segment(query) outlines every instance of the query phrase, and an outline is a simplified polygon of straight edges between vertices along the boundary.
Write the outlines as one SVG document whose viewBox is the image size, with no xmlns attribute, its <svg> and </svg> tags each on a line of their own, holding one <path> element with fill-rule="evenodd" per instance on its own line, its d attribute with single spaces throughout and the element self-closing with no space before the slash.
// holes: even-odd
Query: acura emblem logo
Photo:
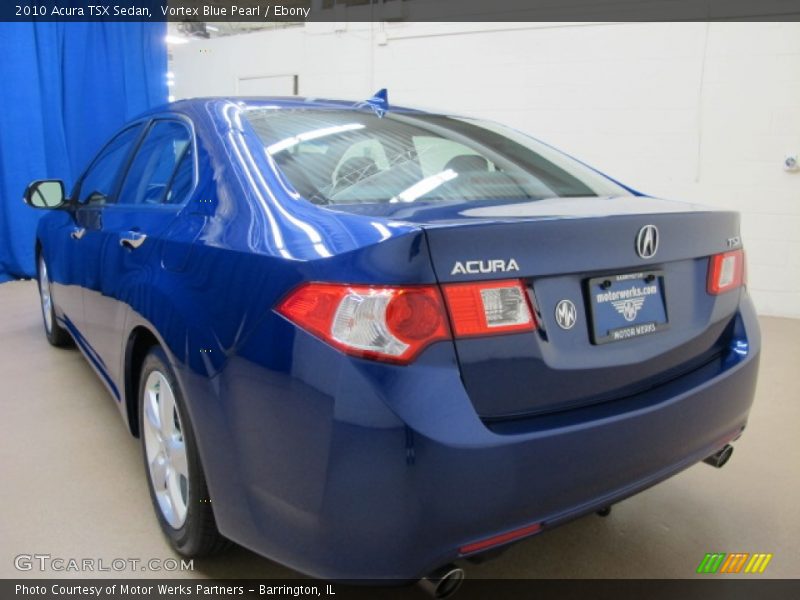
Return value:
<svg viewBox="0 0 800 600">
<path fill-rule="evenodd" d="M 562 329 L 569 330 L 575 325 L 577 318 L 577 313 L 576 308 L 573 302 L 567 299 L 564 299 L 559 302 L 556 307 L 555 314 L 557 323 Z"/>
<path fill-rule="evenodd" d="M 659 233 L 657 227 L 654 225 L 646 225 L 639 230 L 636 239 L 636 250 L 639 256 L 644 259 L 649 259 L 655 256 L 658 249 L 659 241 Z"/>
</svg>

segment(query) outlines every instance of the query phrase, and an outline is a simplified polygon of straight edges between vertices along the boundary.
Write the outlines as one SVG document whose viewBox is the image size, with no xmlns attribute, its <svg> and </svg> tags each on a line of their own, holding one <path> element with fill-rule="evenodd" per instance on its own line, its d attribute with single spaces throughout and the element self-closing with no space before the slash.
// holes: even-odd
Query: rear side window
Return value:
<svg viewBox="0 0 800 600">
<path fill-rule="evenodd" d="M 94 205 L 102 205 L 113 200 L 112 195 L 117 181 L 131 151 L 134 143 L 138 139 L 142 126 L 138 124 L 123 131 L 113 138 L 101 152 L 86 172 L 81 180 L 78 198 L 79 202 Z"/>
<path fill-rule="evenodd" d="M 190 185 L 183 190 L 183 197 L 170 188 L 179 167 L 190 169 L 188 176 L 191 181 L 193 161 L 184 161 L 191 148 L 191 132 L 181 121 L 159 120 L 152 124 L 138 150 L 125 177 L 118 199 L 119 204 L 130 204 L 142 206 L 162 204 L 168 201 L 173 204 L 181 203 L 189 189 Z M 185 172 L 180 183 L 185 185 Z"/>
<path fill-rule="evenodd" d="M 192 187 L 194 179 L 194 156 L 192 144 L 189 144 L 184 152 L 182 157 L 179 162 L 172 177 L 172 182 L 168 185 L 164 201 L 167 204 L 181 204 L 187 197 Z"/>
<path fill-rule="evenodd" d="M 282 173 L 302 196 L 317 204 L 391 203 L 466 201 L 493 201 L 510 202 L 572 197 L 598 197 L 626 195 L 630 192 L 606 177 L 542 143 L 504 127 L 477 120 L 414 112 L 390 112 L 380 117 L 370 110 L 352 110 L 311 108 L 281 109 L 252 107 L 243 113 Z"/>
</svg>

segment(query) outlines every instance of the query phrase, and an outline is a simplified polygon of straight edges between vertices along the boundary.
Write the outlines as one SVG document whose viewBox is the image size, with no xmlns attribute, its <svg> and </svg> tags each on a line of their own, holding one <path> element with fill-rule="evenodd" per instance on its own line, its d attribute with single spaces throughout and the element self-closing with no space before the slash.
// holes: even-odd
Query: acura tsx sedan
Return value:
<svg viewBox="0 0 800 600">
<path fill-rule="evenodd" d="M 180 100 L 129 123 L 103 147 L 68 194 L 60 180 L 37 180 L 25 190 L 26 203 L 51 210 L 39 222 L 35 248 L 45 333 L 53 346 L 75 343 L 107 387 L 132 435 L 139 438 L 156 518 L 176 551 L 199 557 L 234 542 L 314 577 L 344 580 L 432 580 L 452 583 L 461 575 L 451 562 L 493 551 L 582 515 L 600 511 L 703 460 L 721 467 L 745 426 L 754 393 L 760 348 L 759 328 L 748 292 L 738 213 L 645 196 L 526 135 L 489 121 L 396 108 L 381 93 L 361 103 L 297 98 Z"/>
</svg>

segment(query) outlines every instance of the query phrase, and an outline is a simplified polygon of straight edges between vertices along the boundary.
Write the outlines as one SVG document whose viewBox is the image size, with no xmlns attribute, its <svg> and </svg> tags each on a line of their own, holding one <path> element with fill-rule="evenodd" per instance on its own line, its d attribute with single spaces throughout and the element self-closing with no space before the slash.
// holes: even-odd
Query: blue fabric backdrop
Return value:
<svg viewBox="0 0 800 600">
<path fill-rule="evenodd" d="M 147 109 L 166 102 L 168 93 L 166 84 L 167 56 L 165 23 L 26 23 L 0 23 L 0 282 L 34 275 L 33 247 L 36 224 L 42 213 L 24 205 L 21 200 L 25 186 L 33 179 L 64 178 L 68 189 L 104 141 L 125 122 Z"/>
</svg>

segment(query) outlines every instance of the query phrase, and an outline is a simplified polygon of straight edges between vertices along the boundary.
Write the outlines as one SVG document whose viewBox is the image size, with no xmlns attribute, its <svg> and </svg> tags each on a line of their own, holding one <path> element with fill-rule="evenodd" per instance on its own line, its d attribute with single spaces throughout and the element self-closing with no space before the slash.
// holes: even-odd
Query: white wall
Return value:
<svg viewBox="0 0 800 600">
<path fill-rule="evenodd" d="M 737 209 L 743 213 L 743 235 L 748 253 L 750 286 L 762 314 L 800 317 L 800 172 L 788 173 L 781 168 L 786 153 L 800 153 L 800 23 L 540 24 L 359 23 L 355 24 L 310 23 L 302 27 L 193 42 L 172 48 L 177 97 L 236 94 L 238 79 L 272 75 L 298 75 L 300 95 L 363 99 L 380 87 L 389 87 L 392 103 L 434 107 L 495 119 L 534 134 L 647 193 Z"/>
</svg>

